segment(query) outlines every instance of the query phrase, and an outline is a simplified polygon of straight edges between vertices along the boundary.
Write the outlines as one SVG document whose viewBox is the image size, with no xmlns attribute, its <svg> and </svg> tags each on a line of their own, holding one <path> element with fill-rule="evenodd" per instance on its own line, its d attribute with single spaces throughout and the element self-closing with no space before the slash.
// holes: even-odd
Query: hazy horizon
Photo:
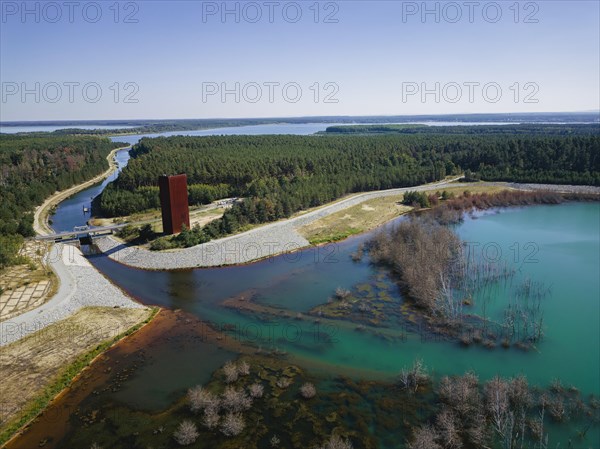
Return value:
<svg viewBox="0 0 600 449">
<path fill-rule="evenodd" d="M 10 126 L 14 124 L 31 123 L 63 123 L 67 124 L 72 123 L 108 123 L 113 122 L 116 124 L 126 122 L 159 122 L 182 121 L 208 121 L 231 120 L 247 121 L 256 120 L 281 120 L 292 119 L 290 120 L 333 119 L 388 118 L 392 119 L 397 118 L 401 118 L 412 119 L 424 117 L 451 117 L 504 116 L 550 115 L 574 115 L 579 114 L 600 115 L 600 110 L 589 110 L 587 111 L 550 111 L 528 112 L 483 113 L 476 113 L 430 114 L 421 114 L 417 115 L 405 114 L 400 115 L 396 114 L 345 115 L 338 115 L 288 116 L 268 116 L 246 117 L 195 117 L 173 118 L 169 117 L 157 118 L 138 118 L 108 119 L 104 118 L 92 119 L 68 119 L 46 120 L 14 120 L 0 121 L 0 125 L 6 126 Z"/>
</svg>

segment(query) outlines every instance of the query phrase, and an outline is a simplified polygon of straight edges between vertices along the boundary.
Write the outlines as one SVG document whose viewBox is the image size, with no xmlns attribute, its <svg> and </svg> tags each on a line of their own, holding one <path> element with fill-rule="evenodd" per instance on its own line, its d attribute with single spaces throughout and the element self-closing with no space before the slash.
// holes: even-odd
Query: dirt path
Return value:
<svg viewBox="0 0 600 449">
<path fill-rule="evenodd" d="M 50 209 L 55 205 L 75 194 L 105 179 L 117 170 L 117 164 L 115 158 L 116 152 L 130 147 L 130 146 L 113 149 L 107 157 L 109 168 L 101 174 L 83 183 L 55 193 L 45 200 L 42 205 L 38 206 L 34 213 L 34 219 L 33 226 L 36 233 L 40 235 L 47 235 L 53 233 L 48 224 L 48 218 Z"/>
<path fill-rule="evenodd" d="M 419 186 L 361 193 L 328 204 L 285 220 L 269 223 L 245 232 L 218 239 L 189 248 L 160 252 L 150 251 L 144 248 L 125 245 L 109 237 L 97 238 L 96 243 L 99 249 L 121 263 L 134 267 L 153 270 L 167 270 L 242 264 L 279 254 L 291 252 L 311 245 L 308 241 L 298 233 L 298 228 L 334 213 L 374 198 L 397 195 L 410 190 L 425 191 L 441 189 L 445 187 L 467 187 L 469 184 L 453 183 L 460 178 L 457 177 Z"/>
</svg>

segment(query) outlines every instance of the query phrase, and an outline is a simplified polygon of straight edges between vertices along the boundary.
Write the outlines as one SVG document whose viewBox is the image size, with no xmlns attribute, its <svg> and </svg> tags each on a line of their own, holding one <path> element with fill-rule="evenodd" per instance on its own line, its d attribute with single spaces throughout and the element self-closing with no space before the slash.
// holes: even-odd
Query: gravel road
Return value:
<svg viewBox="0 0 600 449">
<path fill-rule="evenodd" d="M 6 345 L 40 330 L 53 323 L 68 317 L 82 307 L 94 306 L 134 308 L 146 307 L 133 301 L 118 288 L 111 283 L 91 265 L 75 245 L 55 244 L 48 256 L 49 262 L 60 279 L 59 291 L 46 303 L 35 309 L 5 321 L 0 322 L 0 346 Z"/>
<path fill-rule="evenodd" d="M 344 209 L 374 198 L 397 195 L 412 190 L 426 191 L 450 187 L 451 180 L 420 186 L 362 193 L 292 218 L 265 225 L 243 233 L 209 242 L 189 248 L 159 252 L 155 252 L 142 248 L 124 245 L 110 237 L 105 237 L 95 240 L 99 249 L 118 262 L 135 267 L 154 270 L 167 270 L 200 267 L 210 267 L 246 263 L 259 259 L 296 250 L 310 245 L 308 241 L 297 232 L 300 227 Z M 451 187 L 467 187 L 468 184 L 453 183 Z"/>
<path fill-rule="evenodd" d="M 374 198 L 397 195 L 411 190 L 424 191 L 437 190 L 447 187 L 470 187 L 469 183 L 455 183 L 455 179 L 420 186 L 362 193 L 290 219 L 273 223 L 236 235 L 216 240 L 189 248 L 160 252 L 149 251 L 143 248 L 126 246 L 110 237 L 101 238 L 96 241 L 99 249 L 118 262 L 134 267 L 153 270 L 165 270 L 219 266 L 246 263 L 263 258 L 292 251 L 309 246 L 309 242 L 297 232 L 300 227 L 339 211 Z M 502 183 L 489 183 L 493 185 L 524 190 L 551 190 L 559 192 L 591 193 L 600 194 L 600 187 L 554 185 Z"/>
</svg>

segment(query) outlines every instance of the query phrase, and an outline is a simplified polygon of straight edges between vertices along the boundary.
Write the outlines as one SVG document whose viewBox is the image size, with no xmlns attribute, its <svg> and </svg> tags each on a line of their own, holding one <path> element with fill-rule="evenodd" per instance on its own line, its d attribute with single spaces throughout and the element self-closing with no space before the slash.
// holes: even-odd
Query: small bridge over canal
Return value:
<svg viewBox="0 0 600 449">
<path fill-rule="evenodd" d="M 115 225 L 100 227 L 79 226 L 74 228 L 73 231 L 67 231 L 53 234 L 43 235 L 39 235 L 35 237 L 36 240 L 45 241 L 51 241 L 58 243 L 68 242 L 77 240 L 84 244 L 90 244 L 95 237 L 112 234 L 115 232 L 127 226 L 127 224 L 118 224 L 120 225 Z"/>
</svg>

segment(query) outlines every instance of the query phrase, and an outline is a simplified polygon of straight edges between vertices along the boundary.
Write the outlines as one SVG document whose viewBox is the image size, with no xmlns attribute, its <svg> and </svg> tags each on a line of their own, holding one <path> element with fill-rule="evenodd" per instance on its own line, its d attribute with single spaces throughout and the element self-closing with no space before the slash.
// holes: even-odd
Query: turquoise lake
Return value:
<svg viewBox="0 0 600 449">
<path fill-rule="evenodd" d="M 358 376 L 392 377 L 419 356 L 437 374 L 460 374 L 473 368 L 484 380 L 498 374 L 505 376 L 525 374 L 533 384 L 548 385 L 555 377 L 587 393 L 600 394 L 600 345 L 598 335 L 600 324 L 599 246 L 600 206 L 596 203 L 568 203 L 560 205 L 505 209 L 466 220 L 457 230 L 463 240 L 502 250 L 502 259 L 516 265 L 520 275 L 542 282 L 550 288 L 550 294 L 543 302 L 545 337 L 535 350 L 523 351 L 515 348 L 490 350 L 480 347 L 465 348 L 453 342 L 433 341 L 403 329 L 386 328 L 357 332 L 352 324 L 343 321 L 323 320 L 317 325 L 312 319 L 295 320 L 296 312 L 306 312 L 319 303 L 325 303 L 338 286 L 350 288 L 357 284 L 371 281 L 381 270 L 370 265 L 366 260 L 356 263 L 349 256 L 368 236 L 360 236 L 332 246 L 304 250 L 293 256 L 281 256 L 246 266 L 173 272 L 149 272 L 125 267 L 104 257 L 91 258 L 92 262 L 112 280 L 145 303 L 186 310 L 220 327 L 235 326 L 235 338 L 249 340 L 253 345 L 271 346 L 332 372 L 355 372 Z M 221 306 L 221 301 L 244 292 L 255 297 L 257 302 L 288 312 L 289 317 L 259 317 Z M 389 334 L 390 338 L 382 338 L 381 333 Z M 500 303 L 507 298 L 495 298 Z"/>
</svg>

